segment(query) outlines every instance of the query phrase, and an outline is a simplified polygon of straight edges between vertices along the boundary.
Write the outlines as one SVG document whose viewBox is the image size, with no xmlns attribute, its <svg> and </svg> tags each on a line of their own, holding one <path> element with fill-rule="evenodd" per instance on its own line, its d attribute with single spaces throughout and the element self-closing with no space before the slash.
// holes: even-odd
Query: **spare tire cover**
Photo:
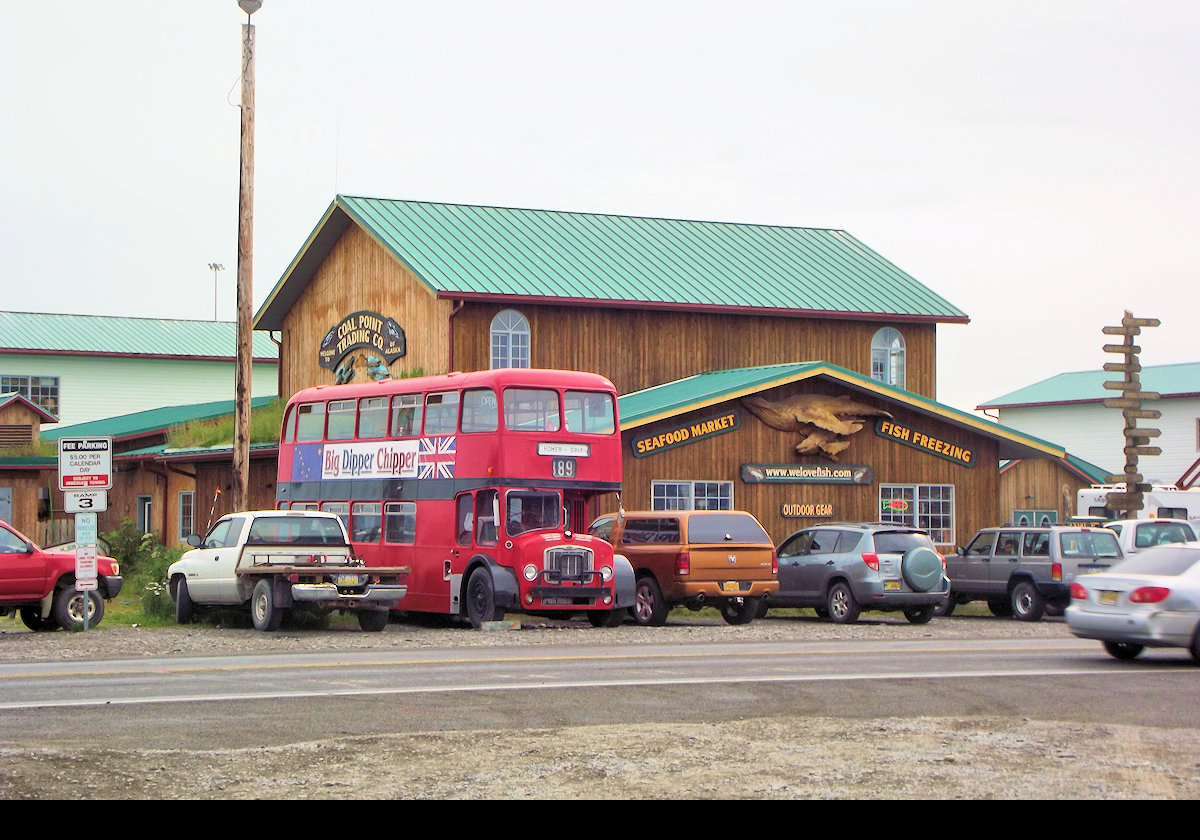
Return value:
<svg viewBox="0 0 1200 840">
<path fill-rule="evenodd" d="M 942 561 L 936 551 L 927 547 L 917 547 L 909 550 L 903 555 L 901 569 L 904 580 L 913 590 L 920 592 L 926 592 L 937 588 L 941 581 L 943 573 Z"/>
</svg>

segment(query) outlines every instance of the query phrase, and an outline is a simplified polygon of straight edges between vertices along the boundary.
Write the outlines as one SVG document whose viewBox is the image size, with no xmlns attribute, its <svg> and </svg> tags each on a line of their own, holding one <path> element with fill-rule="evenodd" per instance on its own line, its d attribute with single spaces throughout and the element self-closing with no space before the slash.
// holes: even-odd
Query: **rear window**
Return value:
<svg viewBox="0 0 1200 840">
<path fill-rule="evenodd" d="M 253 521 L 247 539 L 247 544 L 298 545 L 346 545 L 339 521 L 333 518 L 314 517 L 279 516 L 277 517 L 259 517 Z"/>
<path fill-rule="evenodd" d="M 680 540 L 680 530 L 678 518 L 672 517 L 662 518 L 632 519 L 625 520 L 621 539 L 623 543 L 631 545 L 661 543 L 678 544 Z"/>
<path fill-rule="evenodd" d="M 688 522 L 688 543 L 764 543 L 771 544 L 771 540 L 759 523 L 751 516 L 730 513 L 691 517 Z"/>
<path fill-rule="evenodd" d="M 1135 546 L 1140 549 L 1158 545 L 1185 542 L 1196 538 L 1190 526 L 1182 523 L 1162 522 L 1137 524 L 1135 534 Z"/>
<path fill-rule="evenodd" d="M 1062 532 L 1059 536 L 1062 557 L 1066 559 L 1083 558 L 1098 559 L 1102 558 L 1111 559 L 1121 556 L 1116 534 L 1106 528 L 1096 530 L 1083 530 L 1075 532 Z"/>
<path fill-rule="evenodd" d="M 882 554 L 903 554 L 913 548 L 921 547 L 934 548 L 931 538 L 924 533 L 908 532 L 878 532 L 874 534 L 875 552 Z"/>
<path fill-rule="evenodd" d="M 1200 550 L 1170 545 L 1148 549 L 1111 567 L 1107 573 L 1163 575 L 1174 576 L 1182 574 L 1195 565 L 1200 559 Z"/>
</svg>

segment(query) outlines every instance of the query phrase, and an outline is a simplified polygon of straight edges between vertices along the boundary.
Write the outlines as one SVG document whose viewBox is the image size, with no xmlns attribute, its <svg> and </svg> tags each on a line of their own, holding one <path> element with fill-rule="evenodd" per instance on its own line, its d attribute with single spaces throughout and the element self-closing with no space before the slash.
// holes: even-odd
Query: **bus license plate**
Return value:
<svg viewBox="0 0 1200 840">
<path fill-rule="evenodd" d="M 339 573 L 336 578 L 336 585 L 343 586 L 357 586 L 360 582 L 360 577 L 356 574 L 351 574 Z"/>
<path fill-rule="evenodd" d="M 568 606 L 572 604 L 572 599 L 563 597 L 548 597 L 542 599 L 542 604 L 548 606 Z"/>
</svg>

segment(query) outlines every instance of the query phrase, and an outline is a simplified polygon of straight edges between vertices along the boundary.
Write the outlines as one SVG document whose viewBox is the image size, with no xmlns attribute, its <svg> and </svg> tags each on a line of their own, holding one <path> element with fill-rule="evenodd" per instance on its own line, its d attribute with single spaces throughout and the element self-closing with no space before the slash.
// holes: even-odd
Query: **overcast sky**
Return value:
<svg viewBox="0 0 1200 840">
<path fill-rule="evenodd" d="M 1197 361 L 1200 188 L 1200 2 L 1116 2 L 808 2 L 613 0 L 604 3 L 267 0 L 254 18 L 257 43 L 254 295 L 256 311 L 337 193 L 387 198 L 845 229 L 967 313 L 972 323 L 939 327 L 939 399 L 963 410 L 1061 372 L 1100 368 L 1102 329 L 1128 310 L 1163 322 L 1140 339 L 1144 365 Z M 0 163 L 4 170 L 0 234 L 6 310 L 210 319 L 214 315 L 212 262 L 220 262 L 218 317 L 233 320 L 236 270 L 241 28 L 246 19 L 233 0 L 173 0 L 142 5 L 80 0 L 0 1 Z"/>
</svg>

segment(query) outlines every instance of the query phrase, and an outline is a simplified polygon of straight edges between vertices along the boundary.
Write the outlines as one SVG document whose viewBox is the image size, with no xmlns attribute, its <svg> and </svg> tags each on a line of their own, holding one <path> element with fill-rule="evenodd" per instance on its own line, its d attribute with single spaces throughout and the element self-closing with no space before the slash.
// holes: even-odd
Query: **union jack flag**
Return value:
<svg viewBox="0 0 1200 840">
<path fill-rule="evenodd" d="M 418 478 L 453 478 L 456 454 L 456 436 L 441 436 L 435 437 L 419 438 Z"/>
</svg>

